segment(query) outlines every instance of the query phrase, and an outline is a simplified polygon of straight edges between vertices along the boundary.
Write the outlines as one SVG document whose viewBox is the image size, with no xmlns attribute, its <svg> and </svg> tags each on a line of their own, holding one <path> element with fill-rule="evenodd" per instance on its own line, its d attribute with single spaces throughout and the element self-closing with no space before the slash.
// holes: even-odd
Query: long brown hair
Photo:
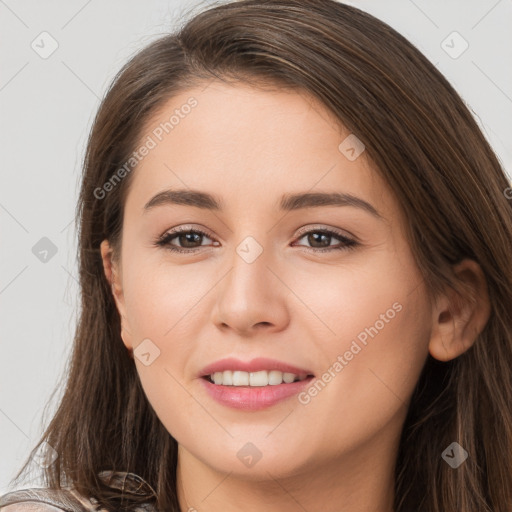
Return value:
<svg viewBox="0 0 512 512">
<path fill-rule="evenodd" d="M 96 477 L 101 470 L 128 471 L 142 476 L 155 490 L 154 502 L 159 510 L 179 511 L 176 489 L 177 444 L 158 419 L 142 389 L 136 369 L 121 340 L 119 316 L 102 265 L 99 244 L 107 238 L 119 254 L 124 202 L 133 172 L 129 173 L 101 198 L 97 191 L 118 172 L 142 139 L 141 126 L 165 102 L 178 92 L 213 79 L 250 82 L 306 91 L 321 101 L 347 129 L 364 143 L 367 154 L 395 194 L 407 222 L 407 237 L 432 298 L 448 286 L 462 294 L 451 267 L 466 257 L 478 262 L 486 276 L 492 311 L 486 326 L 471 349 L 452 361 L 443 363 L 428 357 L 414 393 L 404 426 L 396 465 L 395 512 L 510 512 L 512 505 L 512 204 L 503 193 L 510 185 L 496 157 L 461 98 L 439 71 L 409 42 L 389 26 L 361 10 L 330 0 L 244 0 L 214 6 L 195 15 L 173 34 L 163 36 L 135 55 L 117 74 L 96 115 L 86 150 L 83 180 L 76 215 L 79 228 L 79 274 L 81 290 L 81 309 L 65 389 L 57 411 L 32 454 L 46 441 L 58 452 L 58 459 L 44 471 L 45 484 L 54 489 L 69 481 L 84 495 L 95 497 L 102 506 L 116 511 L 142 501 L 144 497 L 126 494 L 121 497 Z M 456 471 L 441 458 L 442 451 L 456 440 L 470 455 Z M 26 469 L 29 458 L 16 477 Z"/>
</svg>

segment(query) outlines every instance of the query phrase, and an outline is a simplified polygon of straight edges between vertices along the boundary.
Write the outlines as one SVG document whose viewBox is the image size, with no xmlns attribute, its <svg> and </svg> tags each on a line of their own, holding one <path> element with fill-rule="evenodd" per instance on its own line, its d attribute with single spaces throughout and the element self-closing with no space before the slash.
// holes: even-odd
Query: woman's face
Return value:
<svg viewBox="0 0 512 512">
<path fill-rule="evenodd" d="M 269 92 L 242 84 L 230 85 L 215 81 L 174 96 L 146 125 L 141 138 L 140 160 L 132 178 L 125 206 L 120 267 L 116 268 L 116 301 L 122 317 L 124 343 L 134 350 L 134 359 L 145 393 L 163 424 L 180 445 L 180 455 L 215 470 L 251 478 L 290 476 L 334 464 L 359 460 L 378 466 L 397 446 L 409 399 L 427 355 L 431 324 L 431 312 L 424 285 L 405 237 L 403 218 L 389 189 L 368 160 L 363 146 L 348 131 L 342 130 L 324 107 L 306 95 L 284 90 Z M 212 384 L 203 376 L 218 369 Z M 172 236 L 177 228 L 193 233 Z M 168 234 L 166 245 L 156 243 Z M 103 243 L 104 258 L 109 245 Z M 218 368 L 206 368 L 220 361 Z"/>
</svg>

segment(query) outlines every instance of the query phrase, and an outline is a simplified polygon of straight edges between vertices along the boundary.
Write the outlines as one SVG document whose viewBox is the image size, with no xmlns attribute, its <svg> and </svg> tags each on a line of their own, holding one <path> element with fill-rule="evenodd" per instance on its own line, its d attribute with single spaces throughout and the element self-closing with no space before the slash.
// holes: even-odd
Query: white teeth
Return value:
<svg viewBox="0 0 512 512">
<path fill-rule="evenodd" d="M 277 385 L 282 383 L 283 379 L 283 373 L 279 371 L 270 371 L 268 374 L 268 384 L 273 385 Z"/>
<path fill-rule="evenodd" d="M 223 371 L 225 372 L 220 372 L 222 376 L 222 381 L 224 385 L 233 385 L 233 372 L 231 371 Z"/>
<path fill-rule="evenodd" d="M 245 386 L 249 385 L 249 375 L 247 372 L 237 371 L 233 371 L 232 385 L 237 386 Z M 222 373 L 222 380 L 223 378 L 223 371 Z"/>
<path fill-rule="evenodd" d="M 215 372 L 209 376 L 215 385 L 248 386 L 261 387 L 269 385 L 278 385 L 283 383 L 291 383 L 298 380 L 302 381 L 308 376 L 304 375 L 298 375 L 290 373 L 272 370 L 273 371 L 265 371 L 249 372 L 227 370 L 223 372 Z"/>
<path fill-rule="evenodd" d="M 269 383 L 268 371 L 259 371 L 257 372 L 251 372 L 249 375 L 249 385 L 252 386 L 267 386 Z"/>
<path fill-rule="evenodd" d="M 291 373 L 283 373 L 283 381 L 286 383 L 291 383 L 294 381 L 295 377 L 295 375 Z"/>
</svg>

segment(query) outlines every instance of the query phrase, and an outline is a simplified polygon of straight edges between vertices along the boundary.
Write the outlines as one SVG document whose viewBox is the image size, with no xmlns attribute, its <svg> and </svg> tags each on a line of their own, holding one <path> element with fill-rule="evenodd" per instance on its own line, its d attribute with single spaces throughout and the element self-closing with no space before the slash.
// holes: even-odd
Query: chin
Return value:
<svg viewBox="0 0 512 512">
<path fill-rule="evenodd" d="M 290 442 L 284 445 L 281 439 L 286 438 L 286 432 L 279 438 L 271 439 L 275 433 L 265 438 L 270 429 L 266 428 L 262 433 L 254 437 L 250 435 L 236 436 L 217 443 L 206 435 L 201 437 L 208 440 L 211 444 L 207 446 L 197 446 L 191 451 L 204 463 L 220 473 L 230 473 L 240 479 L 253 481 L 268 480 L 272 478 L 283 478 L 299 474 L 311 467 L 311 459 L 304 449 L 307 440 L 287 438 Z M 213 450 L 212 446 L 217 446 Z"/>
</svg>

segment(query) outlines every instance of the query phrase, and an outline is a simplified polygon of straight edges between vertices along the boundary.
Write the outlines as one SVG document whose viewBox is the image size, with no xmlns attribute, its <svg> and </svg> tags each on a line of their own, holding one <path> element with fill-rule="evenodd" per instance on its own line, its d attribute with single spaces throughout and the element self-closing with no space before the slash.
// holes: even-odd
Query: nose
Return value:
<svg viewBox="0 0 512 512">
<path fill-rule="evenodd" d="M 289 292 L 281 280 L 276 277 L 280 273 L 277 267 L 271 263 L 268 251 L 264 250 L 255 260 L 250 263 L 246 261 L 235 252 L 232 262 L 232 267 L 218 285 L 213 312 L 213 322 L 220 330 L 225 331 L 231 330 L 240 336 L 251 337 L 264 331 L 268 333 L 278 332 L 286 328 L 290 321 L 286 298 Z"/>
</svg>

